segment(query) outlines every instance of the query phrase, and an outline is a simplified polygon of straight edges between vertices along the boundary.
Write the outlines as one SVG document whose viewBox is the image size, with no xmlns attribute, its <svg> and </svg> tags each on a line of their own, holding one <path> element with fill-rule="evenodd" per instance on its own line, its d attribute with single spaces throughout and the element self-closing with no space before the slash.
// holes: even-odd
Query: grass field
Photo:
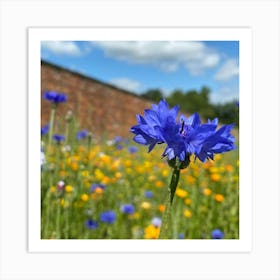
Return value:
<svg viewBox="0 0 280 280">
<path fill-rule="evenodd" d="M 42 142 L 44 157 L 41 167 L 41 239 L 158 239 L 161 221 L 164 210 L 164 204 L 172 171 L 161 155 L 164 148 L 160 146 L 148 154 L 146 147 L 135 144 L 129 139 L 122 139 L 118 138 L 100 141 L 85 135 L 77 140 L 74 128 L 68 127 L 66 131 L 67 135 L 64 141 L 54 141 L 48 146 L 48 135 L 42 135 Z M 205 239 L 216 238 L 212 235 L 219 230 L 217 238 L 234 239 L 239 239 L 239 162 L 237 150 L 215 156 L 215 160 L 204 164 L 197 160 L 192 159 L 190 166 L 186 169 L 182 170 L 180 180 L 173 203 L 171 230 L 170 238 L 179 239 Z"/>
</svg>

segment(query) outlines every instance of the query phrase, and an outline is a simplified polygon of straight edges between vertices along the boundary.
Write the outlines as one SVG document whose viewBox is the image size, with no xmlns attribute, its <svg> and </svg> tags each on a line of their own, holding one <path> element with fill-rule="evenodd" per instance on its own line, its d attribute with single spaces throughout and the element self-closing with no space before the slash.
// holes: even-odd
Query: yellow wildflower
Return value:
<svg viewBox="0 0 280 280">
<path fill-rule="evenodd" d="M 207 196 L 208 196 L 212 193 L 211 189 L 207 188 L 204 188 L 203 190 L 203 194 Z"/>
<path fill-rule="evenodd" d="M 214 197 L 214 198 L 217 202 L 221 202 L 224 201 L 224 196 L 221 194 L 216 194 Z"/>
<path fill-rule="evenodd" d="M 169 174 L 169 170 L 165 169 L 162 171 L 162 176 L 167 177 Z"/>
<path fill-rule="evenodd" d="M 215 157 L 215 161 L 217 161 L 221 159 L 222 158 L 221 154 L 216 154 Z"/>
<path fill-rule="evenodd" d="M 94 172 L 94 176 L 95 176 L 97 180 L 101 181 L 104 177 L 105 176 L 100 169 L 96 169 Z"/>
<path fill-rule="evenodd" d="M 78 163 L 76 162 L 72 162 L 70 166 L 73 171 L 77 171 L 79 167 Z"/>
<path fill-rule="evenodd" d="M 177 188 L 175 193 L 178 197 L 183 198 L 185 198 L 188 194 L 188 192 L 182 189 L 178 188 Z"/>
<path fill-rule="evenodd" d="M 192 184 L 195 183 L 195 178 L 193 176 L 189 175 L 187 175 L 186 178 L 186 180 L 188 184 Z"/>
<path fill-rule="evenodd" d="M 94 191 L 94 192 L 98 194 L 102 194 L 103 193 L 103 189 L 99 187 L 96 187 Z"/>
<path fill-rule="evenodd" d="M 88 201 L 89 197 L 87 193 L 86 195 L 85 193 L 81 195 L 81 200 L 85 202 Z"/>
<path fill-rule="evenodd" d="M 117 179 L 121 178 L 122 176 L 121 172 L 117 172 L 114 174 Z"/>
<path fill-rule="evenodd" d="M 65 188 L 65 192 L 70 193 L 73 191 L 73 187 L 70 185 L 66 185 Z"/>
<path fill-rule="evenodd" d="M 55 186 L 51 186 L 50 188 L 50 192 L 53 193 L 55 193 L 57 189 L 57 187 Z"/>
<path fill-rule="evenodd" d="M 110 182 L 110 178 L 107 176 L 105 176 L 101 181 L 101 183 L 106 185 L 107 184 Z"/>
<path fill-rule="evenodd" d="M 232 172 L 234 169 L 232 165 L 229 164 L 225 166 L 226 171 L 228 172 Z"/>
<path fill-rule="evenodd" d="M 160 231 L 160 227 L 155 227 L 154 225 L 150 225 L 144 229 L 145 234 L 144 237 L 146 239 L 158 239 L 159 237 Z"/>
<path fill-rule="evenodd" d="M 124 162 L 124 166 L 127 167 L 131 167 L 132 163 L 131 160 L 125 160 Z"/>
<path fill-rule="evenodd" d="M 210 178 L 212 178 L 210 179 L 214 182 L 219 182 L 221 179 L 221 175 L 217 173 L 213 173 Z"/>
<path fill-rule="evenodd" d="M 141 208 L 145 210 L 149 210 L 151 207 L 151 203 L 144 201 L 143 203 L 142 201 Z"/>
<path fill-rule="evenodd" d="M 140 174 L 143 174 L 145 172 L 145 168 L 142 166 L 137 166 L 136 168 L 136 172 Z"/>
<path fill-rule="evenodd" d="M 159 188 L 163 187 L 163 185 L 164 185 L 162 181 L 156 181 L 155 184 L 155 186 Z"/>
<path fill-rule="evenodd" d="M 105 164 L 109 164 L 111 160 L 109 156 L 104 154 L 103 153 L 100 157 L 101 162 Z"/>
<path fill-rule="evenodd" d="M 151 174 L 148 178 L 148 181 L 154 181 L 156 178 L 156 176 L 152 175 Z"/>
<path fill-rule="evenodd" d="M 192 215 L 191 211 L 190 210 L 186 210 L 184 211 L 184 215 L 186 218 L 190 218 Z"/>
<path fill-rule="evenodd" d="M 186 203 L 184 204 L 191 205 L 192 202 L 190 198 L 186 198 L 184 202 Z"/>
<path fill-rule="evenodd" d="M 158 208 L 160 212 L 164 212 L 165 210 L 165 205 L 164 204 L 160 204 L 158 207 Z"/>
</svg>

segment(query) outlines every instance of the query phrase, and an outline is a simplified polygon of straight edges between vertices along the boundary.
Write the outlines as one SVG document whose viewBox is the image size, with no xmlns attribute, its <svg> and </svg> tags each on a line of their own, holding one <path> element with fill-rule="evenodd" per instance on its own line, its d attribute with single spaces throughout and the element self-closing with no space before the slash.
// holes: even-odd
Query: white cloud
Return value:
<svg viewBox="0 0 280 280">
<path fill-rule="evenodd" d="M 71 41 L 43 41 L 41 44 L 42 49 L 51 51 L 53 53 L 60 55 L 75 55 L 73 56 L 81 55 L 82 53 L 82 52 L 76 43 Z"/>
<path fill-rule="evenodd" d="M 139 92 L 141 85 L 138 81 L 126 78 L 115 78 L 111 80 L 108 82 L 120 88 L 133 92 Z"/>
<path fill-rule="evenodd" d="M 100 42 L 92 42 L 93 46 L 98 46 L 104 50 L 106 56 L 131 63 L 140 64 L 151 64 L 167 72 L 173 72 L 177 70 L 180 65 L 183 65 L 190 73 L 194 75 L 202 73 L 206 69 L 215 67 L 220 62 L 220 55 L 216 52 L 208 48 L 203 42 L 191 41 L 186 42 L 176 41 L 177 42 L 169 41 L 115 41 L 116 42 L 108 41 L 104 41 Z"/>
<path fill-rule="evenodd" d="M 237 59 L 230 59 L 226 61 L 218 71 L 215 76 L 214 78 L 217 80 L 221 81 L 225 81 L 230 79 L 233 77 L 238 75 L 239 73 L 239 68 Z"/>
<path fill-rule="evenodd" d="M 224 87 L 226 88 L 221 88 L 218 92 L 214 92 L 210 94 L 210 99 L 211 103 L 216 103 L 214 104 L 221 103 L 230 102 L 234 100 L 238 100 L 239 99 L 239 95 L 238 92 L 237 92 L 232 89 L 228 87 Z"/>
</svg>

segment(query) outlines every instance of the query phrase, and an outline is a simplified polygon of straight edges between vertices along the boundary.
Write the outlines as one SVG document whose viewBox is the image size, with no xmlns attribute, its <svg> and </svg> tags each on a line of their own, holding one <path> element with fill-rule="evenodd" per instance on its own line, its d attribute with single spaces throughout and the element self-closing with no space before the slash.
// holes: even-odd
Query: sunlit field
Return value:
<svg viewBox="0 0 280 280">
<path fill-rule="evenodd" d="M 75 125 L 66 122 L 66 126 L 61 126 L 62 136 L 54 134 L 50 142 L 48 128 L 42 129 L 41 192 L 41 239 L 155 239 L 159 237 L 162 216 L 165 209 L 164 204 L 172 171 L 162 154 L 164 148 L 159 145 L 151 153 L 147 153 L 147 148 L 133 142 L 132 137 L 127 139 L 118 136 L 101 140 L 97 139 L 86 131 L 78 131 Z M 181 171 L 180 181 L 174 197 L 172 213 L 171 234 L 170 238 L 177 239 L 239 239 L 239 166 L 238 149 L 226 153 L 217 155 L 214 161 L 208 161 L 204 164 L 192 158 L 189 167 Z M 237 139 L 238 132 L 234 131 Z"/>
</svg>

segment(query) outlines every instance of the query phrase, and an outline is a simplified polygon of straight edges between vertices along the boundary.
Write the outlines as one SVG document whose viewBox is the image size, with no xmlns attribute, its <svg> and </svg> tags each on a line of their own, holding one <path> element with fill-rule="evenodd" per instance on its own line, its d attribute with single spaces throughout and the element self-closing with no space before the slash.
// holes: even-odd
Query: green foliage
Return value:
<svg viewBox="0 0 280 280">
<path fill-rule="evenodd" d="M 148 90 L 141 95 L 143 97 L 147 99 L 155 102 L 159 102 L 162 98 L 163 100 L 163 94 L 160 89 L 151 89 L 149 90 Z"/>
<path fill-rule="evenodd" d="M 204 86 L 198 91 L 196 90 L 191 90 L 184 92 L 179 89 L 174 90 L 166 99 L 171 106 L 180 105 L 180 110 L 188 114 L 192 114 L 197 112 L 205 119 L 212 119 L 216 117 L 218 118 L 220 123 L 227 124 L 234 124 L 237 128 L 239 125 L 239 108 L 236 101 L 238 100 L 222 104 L 212 104 L 209 97 L 211 91 L 208 87 Z M 142 94 L 142 96 L 156 103 L 165 97 L 164 96 L 160 89 L 151 89 Z"/>
</svg>

